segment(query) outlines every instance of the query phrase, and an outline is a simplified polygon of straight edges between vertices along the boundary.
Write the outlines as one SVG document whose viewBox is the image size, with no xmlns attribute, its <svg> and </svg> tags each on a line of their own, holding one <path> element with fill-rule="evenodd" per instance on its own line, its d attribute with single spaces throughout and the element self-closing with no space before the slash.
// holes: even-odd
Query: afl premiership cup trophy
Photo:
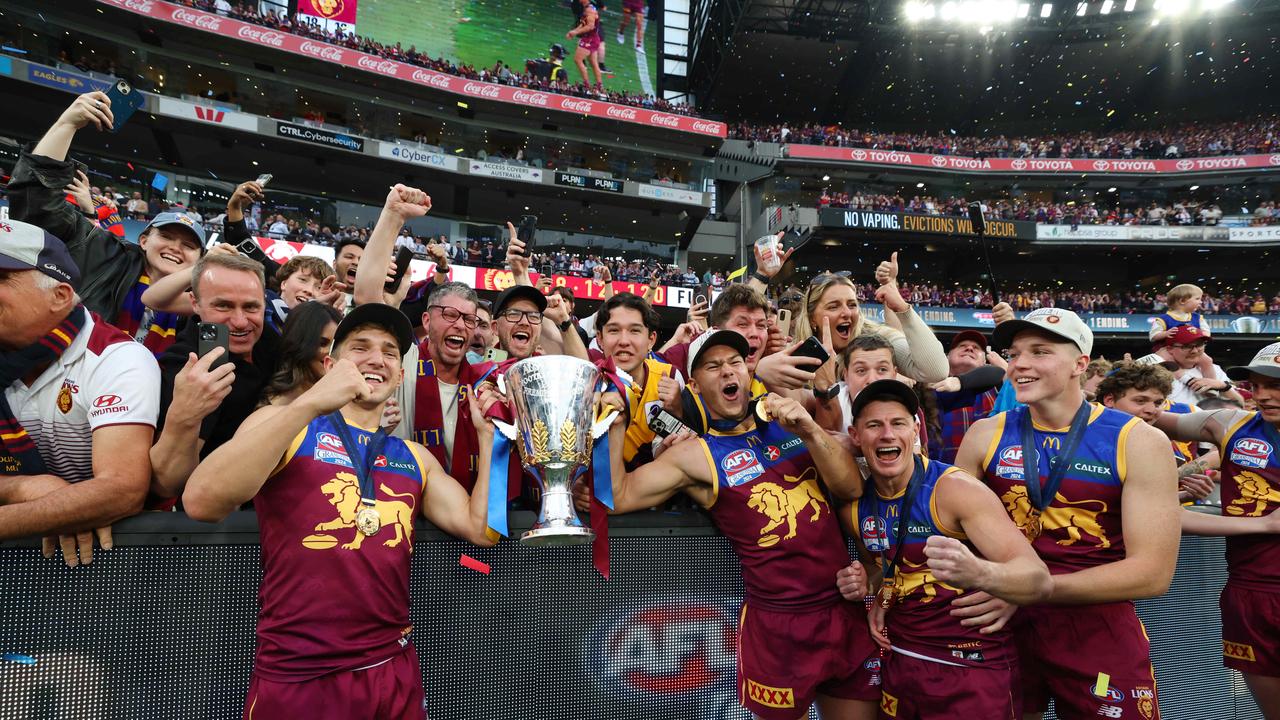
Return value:
<svg viewBox="0 0 1280 720">
<path fill-rule="evenodd" d="M 520 539 L 528 545 L 571 545 L 591 542 L 595 534 L 577 517 L 571 492 L 574 481 L 591 466 L 593 442 L 607 432 L 617 413 L 614 409 L 596 422 L 594 397 L 600 380 L 600 371 L 591 363 L 563 355 L 532 357 L 514 363 L 505 374 L 506 391 L 514 408 L 515 426 L 496 421 L 497 429 L 516 444 L 525 469 L 538 480 L 541 491 L 541 505 L 537 522 Z"/>
</svg>

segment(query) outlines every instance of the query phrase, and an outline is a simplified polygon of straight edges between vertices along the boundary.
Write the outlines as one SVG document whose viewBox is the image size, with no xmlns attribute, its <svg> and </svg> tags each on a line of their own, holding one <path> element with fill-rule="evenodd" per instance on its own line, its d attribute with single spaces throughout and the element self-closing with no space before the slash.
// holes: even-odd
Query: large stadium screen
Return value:
<svg viewBox="0 0 1280 720">
<path fill-rule="evenodd" d="M 548 58 L 551 45 L 560 43 L 567 53 L 563 63 L 567 80 L 576 84 L 582 80 L 572 58 L 578 42 L 566 38 L 566 33 L 577 25 L 569 0 L 340 0 L 301 0 L 298 11 L 309 5 L 319 6 L 309 19 L 341 10 L 349 17 L 354 6 L 354 32 L 385 44 L 397 44 L 478 69 L 491 68 L 500 60 L 515 72 L 524 72 L 527 60 Z M 657 95 L 657 59 L 660 46 L 660 0 L 597 0 L 596 6 L 602 5 L 600 25 L 605 65 L 604 87 L 608 90 Z M 646 7 L 641 48 L 635 48 L 635 22 L 629 19 L 621 44 L 617 41 L 622 20 L 625 7 Z"/>
</svg>

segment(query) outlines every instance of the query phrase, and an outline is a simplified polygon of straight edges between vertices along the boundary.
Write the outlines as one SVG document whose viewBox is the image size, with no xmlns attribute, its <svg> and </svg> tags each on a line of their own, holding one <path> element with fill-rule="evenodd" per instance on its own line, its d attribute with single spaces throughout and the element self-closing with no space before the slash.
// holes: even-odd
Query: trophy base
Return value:
<svg viewBox="0 0 1280 720">
<path fill-rule="evenodd" d="M 561 526 L 557 527 L 534 528 L 524 533 L 520 538 L 521 544 L 533 546 L 565 546 L 587 544 L 592 542 L 595 536 L 594 532 L 586 527 Z"/>
</svg>

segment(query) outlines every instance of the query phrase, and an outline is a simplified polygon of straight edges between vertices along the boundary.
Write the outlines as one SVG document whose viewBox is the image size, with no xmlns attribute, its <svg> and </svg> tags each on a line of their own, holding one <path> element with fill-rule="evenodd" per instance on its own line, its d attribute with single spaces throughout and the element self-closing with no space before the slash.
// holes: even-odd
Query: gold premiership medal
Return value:
<svg viewBox="0 0 1280 720">
<path fill-rule="evenodd" d="M 375 508 L 371 505 L 365 505 L 357 512 L 355 520 L 357 528 L 364 536 L 372 536 L 379 532 L 381 525 L 381 520 Z"/>
<path fill-rule="evenodd" d="M 1042 521 L 1040 512 L 1036 510 L 1032 510 L 1028 515 L 1026 524 L 1022 529 L 1029 542 L 1034 543 L 1042 532 Z"/>
<path fill-rule="evenodd" d="M 890 584 L 883 584 L 880 593 L 880 605 L 886 610 L 892 607 L 896 599 L 896 589 L 894 585 Z"/>
<path fill-rule="evenodd" d="M 770 422 L 772 418 L 766 406 L 763 397 L 755 405 L 755 414 L 758 419 L 763 422 Z"/>
</svg>

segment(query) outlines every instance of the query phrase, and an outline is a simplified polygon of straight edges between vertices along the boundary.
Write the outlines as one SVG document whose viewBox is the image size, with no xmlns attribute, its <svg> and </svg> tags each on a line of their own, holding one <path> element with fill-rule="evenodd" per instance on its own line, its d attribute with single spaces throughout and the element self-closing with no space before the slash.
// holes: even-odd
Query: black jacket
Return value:
<svg viewBox="0 0 1280 720">
<path fill-rule="evenodd" d="M 84 164 L 71 160 L 59 161 L 30 153 L 34 145 L 28 145 L 21 153 L 8 188 L 11 219 L 40 226 L 64 242 L 81 272 L 82 280 L 77 291 L 87 308 L 97 313 L 109 322 L 116 322 L 125 299 L 145 271 L 145 253 L 139 245 L 124 240 L 101 228 L 66 201 L 65 187 L 71 183 L 77 169 L 86 170 Z"/>
<path fill-rule="evenodd" d="M 276 371 L 280 349 L 280 336 L 268 326 L 264 325 L 262 336 L 252 350 L 252 363 L 233 355 L 235 377 L 230 393 L 216 410 L 206 417 L 202 423 L 200 437 L 205 443 L 201 453 L 201 459 L 230 439 L 244 420 L 256 409 L 265 388 Z M 194 315 L 177 334 L 175 341 L 159 359 L 162 375 L 160 409 L 157 430 L 162 430 L 173 395 L 174 380 L 187 361 L 189 353 L 198 353 L 198 328 L 201 320 Z"/>
</svg>

